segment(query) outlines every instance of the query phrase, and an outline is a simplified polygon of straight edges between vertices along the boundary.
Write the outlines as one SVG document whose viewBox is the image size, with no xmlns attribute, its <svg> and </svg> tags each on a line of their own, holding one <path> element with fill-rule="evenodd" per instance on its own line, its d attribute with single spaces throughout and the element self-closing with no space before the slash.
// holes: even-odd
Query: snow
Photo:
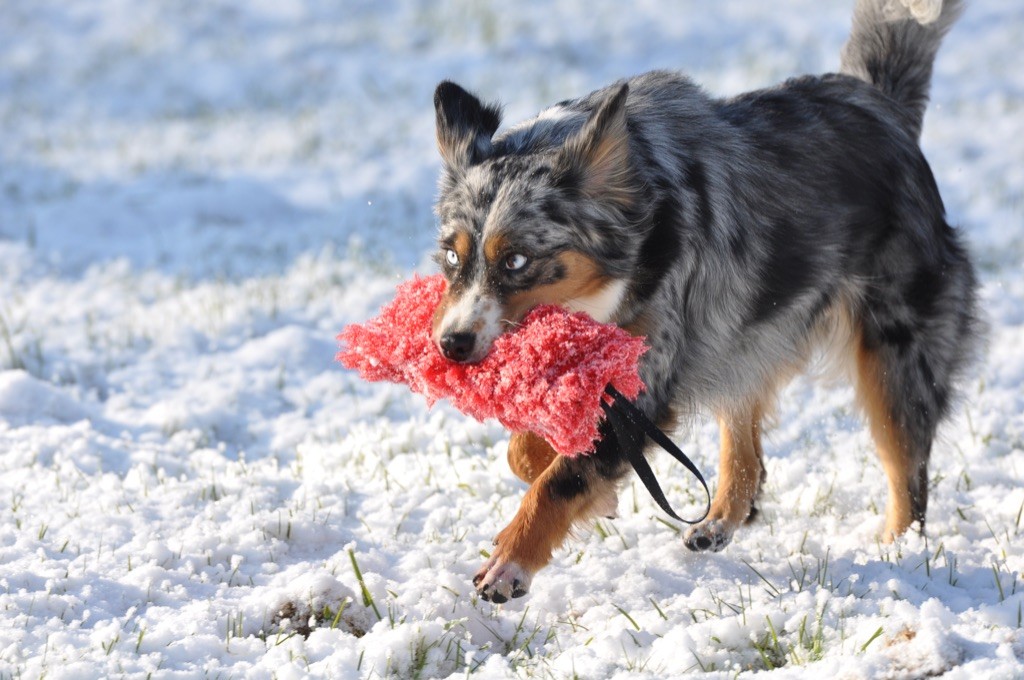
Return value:
<svg viewBox="0 0 1024 680">
<path fill-rule="evenodd" d="M 963 401 L 933 454 L 928 534 L 879 545 L 886 485 L 848 389 L 799 380 L 784 394 L 782 415 L 767 444 L 768 483 L 762 517 L 720 554 L 692 554 L 635 480 L 621 492 L 618 520 L 601 520 L 565 544 L 525 598 L 496 606 L 477 599 L 469 580 L 525 490 L 504 463 L 507 433 L 392 386 L 367 384 L 333 362 L 336 334 L 347 323 L 368 319 L 412 271 L 427 273 L 436 225 L 430 211 L 438 169 L 430 101 L 434 85 L 446 76 L 506 105 L 508 123 L 625 75 L 657 67 L 681 67 L 713 92 L 727 94 L 837 67 L 852 2 L 785 2 L 524 2 L 150 2 L 25 0 L 5 3 L 0 22 L 0 676 L 23 677 L 603 677 L 746 676 L 1007 678 L 1024 676 L 1024 83 L 1018 56 L 1024 33 L 1024 7 L 1002 0 L 974 0 L 940 52 L 923 141 L 954 223 L 960 225 L 978 262 L 990 330 L 985 353 L 964 382 Z M 698 511 L 703 493 L 667 456 L 653 464 L 678 512 Z M 714 424 L 703 421 L 677 440 L 714 481 L 717 445 Z"/>
</svg>

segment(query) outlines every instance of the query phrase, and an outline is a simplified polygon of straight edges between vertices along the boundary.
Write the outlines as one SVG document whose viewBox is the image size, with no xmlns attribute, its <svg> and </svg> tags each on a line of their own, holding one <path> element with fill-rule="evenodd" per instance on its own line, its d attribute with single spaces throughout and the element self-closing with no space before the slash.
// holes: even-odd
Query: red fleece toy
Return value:
<svg viewBox="0 0 1024 680">
<path fill-rule="evenodd" d="M 425 278 L 416 278 L 400 285 L 394 300 L 383 307 L 379 316 L 363 324 L 350 325 L 337 337 L 342 347 L 336 357 L 345 367 L 357 370 L 365 380 L 404 382 L 414 391 L 425 395 L 429 404 L 446 397 L 459 410 L 479 420 L 494 417 L 511 431 L 532 431 L 547 440 L 559 453 L 570 456 L 593 452 L 599 436 L 598 425 L 603 416 L 602 404 L 608 384 L 633 401 L 644 387 L 638 372 L 638 359 L 647 349 L 643 338 L 633 336 L 615 325 L 598 323 L 584 313 L 572 313 L 553 305 L 539 306 L 530 311 L 518 327 L 497 337 L 489 354 L 477 364 L 461 364 L 444 358 L 431 338 L 431 321 L 447 285 L 441 274 Z"/>
</svg>

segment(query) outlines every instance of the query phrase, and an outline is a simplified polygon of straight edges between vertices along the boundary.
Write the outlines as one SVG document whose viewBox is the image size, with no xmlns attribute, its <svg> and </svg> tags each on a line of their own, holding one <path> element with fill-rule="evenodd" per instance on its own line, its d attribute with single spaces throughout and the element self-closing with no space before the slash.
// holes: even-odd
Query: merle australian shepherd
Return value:
<svg viewBox="0 0 1024 680">
<path fill-rule="evenodd" d="M 434 340 L 448 359 L 473 363 L 487 354 L 494 339 L 540 302 L 560 304 L 646 337 L 651 350 L 642 358 L 641 373 L 647 388 L 636 404 L 650 419 L 668 429 L 680 414 L 712 412 L 720 422 L 720 466 L 711 513 L 684 536 L 690 550 L 722 550 L 737 529 L 756 513 L 755 502 L 765 478 L 760 431 L 780 389 L 822 348 L 848 370 L 888 480 L 888 503 L 882 539 L 890 540 L 926 518 L 928 462 L 937 426 L 950 409 L 953 383 L 969 358 L 977 332 L 975 275 L 960 238 L 945 220 L 943 203 L 919 142 L 934 58 L 942 38 L 961 11 L 960 0 L 858 0 L 838 74 L 794 78 L 774 87 L 726 99 L 712 98 L 680 72 L 655 70 L 545 109 L 538 116 L 499 133 L 500 111 L 447 80 L 436 88 L 437 139 L 444 165 L 436 209 L 440 222 L 438 262 L 450 285 L 434 318 Z M 512 470 L 530 485 L 516 516 L 497 536 L 494 551 L 473 580 L 482 598 L 498 602 L 523 595 L 575 523 L 615 511 L 617 485 L 630 468 L 609 426 L 594 455 L 559 457 L 543 439 L 529 433 L 513 433 L 507 453 Z"/>
</svg>

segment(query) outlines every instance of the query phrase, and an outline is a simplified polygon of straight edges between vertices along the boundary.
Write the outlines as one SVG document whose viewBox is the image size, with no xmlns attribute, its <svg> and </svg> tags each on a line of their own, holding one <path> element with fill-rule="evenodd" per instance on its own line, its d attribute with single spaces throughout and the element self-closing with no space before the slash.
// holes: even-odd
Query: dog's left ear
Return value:
<svg viewBox="0 0 1024 680">
<path fill-rule="evenodd" d="M 627 126 L 626 101 L 628 94 L 628 83 L 624 83 L 611 90 L 595 108 L 579 132 L 569 138 L 559 152 L 555 165 L 555 177 L 562 185 L 575 187 L 588 197 L 616 203 L 624 207 L 630 205 L 634 199 L 633 180 L 629 156 L 629 142 Z"/>
<path fill-rule="evenodd" d="M 436 131 L 439 150 L 448 169 L 457 171 L 480 162 L 490 155 L 492 148 L 491 140 L 500 125 L 501 117 L 500 107 L 483 103 L 475 96 L 453 82 L 447 80 L 440 83 L 435 90 L 434 101 L 436 116 Z"/>
</svg>

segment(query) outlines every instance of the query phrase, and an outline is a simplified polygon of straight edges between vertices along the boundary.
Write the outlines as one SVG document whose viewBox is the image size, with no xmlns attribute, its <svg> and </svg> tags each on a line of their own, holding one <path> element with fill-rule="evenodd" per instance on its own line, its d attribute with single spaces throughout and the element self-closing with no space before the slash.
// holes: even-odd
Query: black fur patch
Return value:
<svg viewBox="0 0 1024 680">
<path fill-rule="evenodd" d="M 681 247 L 681 206 L 674 195 L 669 194 L 656 207 L 651 219 L 651 228 L 640 250 L 638 260 L 639 270 L 633 290 L 633 295 L 637 302 L 644 302 L 655 293 L 664 277 L 679 256 Z"/>
<path fill-rule="evenodd" d="M 936 303 L 945 286 L 942 274 L 936 267 L 926 266 L 920 266 L 904 290 L 905 298 L 908 304 L 919 314 L 924 317 L 933 317 L 936 310 Z"/>
<path fill-rule="evenodd" d="M 807 247 L 797 230 L 787 222 L 781 221 L 775 224 L 769 242 L 769 251 L 759 270 L 759 292 L 754 298 L 750 323 L 754 324 L 766 322 L 787 308 L 794 299 L 813 285 L 818 276 L 814 263 L 808 256 Z"/>
<path fill-rule="evenodd" d="M 599 428 L 602 438 L 598 443 L 594 453 L 576 458 L 573 462 L 577 462 L 593 465 L 597 474 L 603 478 L 610 480 L 616 480 L 626 473 L 628 469 L 628 461 L 624 447 L 643 447 L 645 440 L 645 434 L 639 426 L 629 421 L 626 432 L 630 440 L 626 442 L 620 441 L 609 421 L 605 419 L 600 423 Z"/>
<path fill-rule="evenodd" d="M 704 165 L 698 161 L 692 161 L 687 168 L 689 187 L 697 197 L 697 216 L 700 227 L 705 235 L 710 235 L 714 218 L 714 213 L 709 194 L 710 189 L 708 179 Z"/>
<path fill-rule="evenodd" d="M 575 466 L 562 466 L 553 476 L 546 487 L 553 498 L 564 500 L 568 500 L 587 492 L 589 486 L 583 473 Z"/>
<path fill-rule="evenodd" d="M 934 374 L 926 358 L 923 354 L 918 354 L 918 367 L 925 384 L 931 385 L 935 383 Z"/>
<path fill-rule="evenodd" d="M 608 421 L 604 420 L 598 425 L 602 437 L 593 453 L 572 458 L 562 457 L 557 461 L 558 469 L 547 484 L 548 492 L 553 498 L 567 500 L 588 492 L 590 488 L 589 480 L 595 476 L 607 480 L 615 481 L 622 477 L 629 469 L 625 454 L 613 429 Z M 642 445 L 644 433 L 638 429 L 630 434 Z M 630 445 L 637 445 L 635 441 Z"/>
<path fill-rule="evenodd" d="M 899 321 L 893 320 L 887 323 L 878 323 L 878 338 L 881 343 L 895 347 L 901 351 L 906 349 L 913 340 L 913 333 L 911 328 L 906 324 Z"/>
<path fill-rule="evenodd" d="M 549 196 L 544 199 L 541 206 L 542 211 L 546 219 L 554 224 L 562 226 L 570 224 L 570 219 L 566 212 L 566 205 L 554 197 Z"/>
<path fill-rule="evenodd" d="M 489 140 L 497 130 L 501 121 L 501 109 L 495 105 L 485 105 L 476 97 L 455 83 L 446 80 L 440 83 L 435 90 L 434 101 L 438 139 L 444 147 L 453 147 L 464 144 L 467 157 L 461 160 L 470 166 L 484 159 L 475 140 L 481 138 Z"/>
</svg>

